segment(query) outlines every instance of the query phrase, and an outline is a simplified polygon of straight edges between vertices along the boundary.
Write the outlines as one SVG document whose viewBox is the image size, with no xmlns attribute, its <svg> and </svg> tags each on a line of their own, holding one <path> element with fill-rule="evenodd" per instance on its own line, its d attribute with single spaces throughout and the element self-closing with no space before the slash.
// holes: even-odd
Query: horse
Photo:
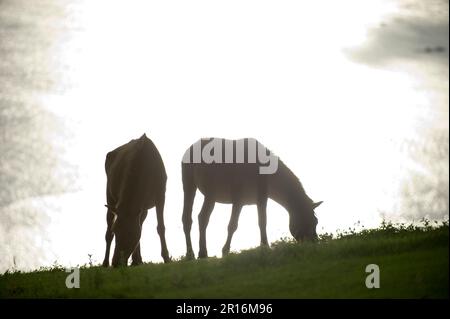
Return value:
<svg viewBox="0 0 450 319">
<path fill-rule="evenodd" d="M 257 205 L 261 245 L 268 246 L 266 228 L 267 220 L 266 209 L 268 198 L 274 200 L 286 209 L 289 214 L 289 228 L 293 237 L 298 241 L 317 239 L 316 228 L 318 221 L 313 210 L 323 202 L 314 202 L 306 193 L 300 181 L 288 167 L 276 156 L 256 139 L 249 138 L 238 140 L 229 140 L 221 138 L 202 138 L 188 148 L 184 154 L 182 162 L 182 180 L 184 195 L 184 204 L 182 218 L 187 250 L 186 257 L 190 259 L 194 258 L 190 234 L 192 223 L 192 209 L 197 188 L 204 196 L 204 201 L 198 217 L 199 227 L 199 258 L 204 258 L 208 256 L 206 244 L 206 231 L 210 216 L 214 208 L 216 202 L 221 203 L 232 204 L 232 210 L 228 228 L 228 234 L 226 242 L 222 250 L 223 255 L 229 254 L 232 237 L 238 226 L 238 221 L 241 210 L 244 205 Z M 276 166 L 275 170 L 268 167 L 265 163 L 269 163 L 269 166 Z M 256 159 L 258 153 L 260 159 Z"/>
<path fill-rule="evenodd" d="M 167 176 L 162 158 L 153 142 L 144 134 L 138 139 L 134 139 L 106 154 L 105 169 L 107 177 L 106 195 L 107 199 L 107 213 L 106 217 L 107 223 L 107 228 L 105 236 L 106 244 L 106 251 L 103 266 L 108 268 L 111 243 L 115 235 L 115 247 L 112 262 L 112 266 L 127 265 L 130 255 L 132 255 L 132 265 L 142 264 L 142 258 L 140 250 L 140 242 L 142 225 L 147 216 L 147 210 L 156 207 L 157 223 L 157 231 L 159 235 L 161 244 L 161 255 L 165 263 L 170 260 L 165 238 L 164 213 L 165 196 Z"/>
</svg>

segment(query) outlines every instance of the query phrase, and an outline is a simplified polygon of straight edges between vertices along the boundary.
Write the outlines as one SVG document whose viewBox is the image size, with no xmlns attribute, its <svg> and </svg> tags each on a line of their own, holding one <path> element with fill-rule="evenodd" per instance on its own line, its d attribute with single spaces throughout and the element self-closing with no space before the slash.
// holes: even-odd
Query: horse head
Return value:
<svg viewBox="0 0 450 319">
<path fill-rule="evenodd" d="M 312 202 L 304 201 L 298 205 L 290 210 L 289 211 L 290 216 L 289 227 L 291 233 L 294 238 L 298 241 L 308 240 L 313 241 L 317 240 L 318 236 L 316 230 L 318 220 L 313 210 L 323 203 L 323 201 L 317 202 Z"/>
<path fill-rule="evenodd" d="M 129 258 L 136 248 L 139 243 L 141 235 L 140 215 L 138 214 L 129 214 L 129 216 L 124 216 L 124 214 L 119 214 L 113 225 L 112 230 L 115 236 L 115 248 L 112 263 L 113 266 L 118 266 L 122 265 L 125 266 Z"/>
</svg>

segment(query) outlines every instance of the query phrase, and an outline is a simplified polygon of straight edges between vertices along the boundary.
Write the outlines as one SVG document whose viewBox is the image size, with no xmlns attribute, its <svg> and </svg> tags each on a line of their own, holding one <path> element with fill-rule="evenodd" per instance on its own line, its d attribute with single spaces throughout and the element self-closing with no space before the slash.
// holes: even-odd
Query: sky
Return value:
<svg viewBox="0 0 450 319">
<path fill-rule="evenodd" d="M 435 0 L 426 2 L 385 0 L 309 1 L 72 1 L 66 0 L 57 5 L 48 0 L 36 6 L 20 1 L 0 2 L 1 62 L 0 120 L 2 124 L 0 250 L 6 257 L 0 264 L 0 271 L 14 265 L 27 269 L 54 262 L 75 265 L 87 262 L 89 253 L 96 262 L 102 262 L 106 224 L 104 159 L 107 152 L 145 133 L 160 150 L 168 175 L 165 215 L 169 251 L 175 258 L 185 253 L 181 218 L 182 209 L 181 158 L 186 148 L 201 137 L 256 138 L 280 157 L 300 179 L 310 197 L 325 203 L 317 209 L 319 234 L 353 227 L 359 222 L 367 227 L 375 227 L 385 218 L 395 221 L 416 221 L 421 218 L 448 219 L 448 1 Z M 244 207 L 231 247 L 232 251 L 259 246 L 256 207 Z M 207 234 L 208 253 L 219 256 L 226 237 L 226 227 L 231 211 L 231 206 L 219 204 L 213 212 Z M 155 215 L 149 214 L 141 239 L 144 261 L 161 262 Z M 287 212 L 273 202 L 268 203 L 268 234 L 270 242 L 289 236 Z M 201 206 L 202 196 L 198 194 L 195 200 L 193 234 L 194 251 L 198 252 L 198 227 L 195 217 Z"/>
</svg>

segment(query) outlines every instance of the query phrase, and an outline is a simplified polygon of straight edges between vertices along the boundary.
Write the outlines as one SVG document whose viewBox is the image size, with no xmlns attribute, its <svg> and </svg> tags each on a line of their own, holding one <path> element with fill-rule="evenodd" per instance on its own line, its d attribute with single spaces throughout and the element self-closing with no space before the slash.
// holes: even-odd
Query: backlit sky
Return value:
<svg viewBox="0 0 450 319">
<path fill-rule="evenodd" d="M 41 196 L 27 204 L 39 211 L 44 210 L 47 221 L 41 229 L 27 233 L 39 249 L 48 251 L 41 256 L 44 264 L 54 260 L 73 265 L 87 262 L 88 252 L 97 262 L 103 259 L 105 220 L 105 175 L 103 167 L 106 152 L 145 133 L 157 146 L 164 160 L 169 179 L 166 197 L 166 221 L 168 248 L 172 256 L 179 258 L 185 251 L 181 219 L 183 198 L 181 179 L 181 158 L 186 148 L 200 137 L 256 138 L 279 156 L 301 180 L 309 196 L 325 202 L 317 211 L 319 233 L 352 227 L 358 220 L 367 227 L 377 226 L 383 218 L 413 221 L 421 217 L 448 218 L 448 198 L 441 206 L 415 212 L 411 207 L 430 207 L 430 189 L 448 196 L 448 146 L 448 1 L 354 1 L 67 1 L 57 26 L 49 22 L 44 28 L 64 27 L 52 39 L 52 66 L 58 70 L 57 84 L 35 98 L 46 112 L 55 117 L 62 128 L 52 138 L 63 161 L 76 169 L 75 183 L 63 193 Z M 257 246 L 260 240 L 255 207 L 244 207 L 231 247 L 233 251 Z M 208 228 L 207 239 L 209 254 L 218 256 L 226 238 L 226 229 L 232 206 L 216 205 Z M 143 229 L 142 246 L 144 261 L 161 261 L 155 214 L 150 214 Z M 268 230 L 269 242 L 289 235 L 287 212 L 271 201 L 268 207 Z M 9 257 L 16 254 L 13 243 L 25 240 L 19 231 L 3 239 L 3 247 Z M 202 202 L 202 194 L 197 194 L 194 210 L 193 241 L 196 254 L 198 250 L 198 228 L 196 218 Z M 22 267 L 34 267 L 43 264 L 29 261 L 25 247 L 16 262 Z M 427 166 L 436 149 L 445 151 L 436 161 L 437 169 Z M 425 175 L 428 194 L 414 184 L 420 174 Z M 411 155 L 409 145 L 425 149 L 424 153 Z M 405 197 L 405 189 L 419 204 Z"/>
</svg>

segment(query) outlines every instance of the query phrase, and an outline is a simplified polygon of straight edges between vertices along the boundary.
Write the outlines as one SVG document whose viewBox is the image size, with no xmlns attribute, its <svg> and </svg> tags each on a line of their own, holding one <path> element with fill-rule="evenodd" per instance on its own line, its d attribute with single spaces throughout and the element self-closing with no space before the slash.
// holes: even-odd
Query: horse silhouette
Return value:
<svg viewBox="0 0 450 319">
<path fill-rule="evenodd" d="M 142 225 L 147 215 L 147 210 L 156 207 L 157 223 L 157 229 L 161 243 L 161 254 L 165 262 L 170 261 L 165 238 L 165 229 L 163 217 L 167 176 L 162 159 L 156 147 L 150 139 L 144 134 L 139 139 L 135 139 L 115 149 L 107 154 L 105 162 L 105 167 L 107 178 L 107 211 L 106 250 L 103 266 L 108 267 L 111 242 L 115 235 L 115 248 L 112 262 L 112 266 L 125 265 L 132 254 L 132 265 L 137 265 L 142 263 L 140 248 L 140 241 Z"/>
<path fill-rule="evenodd" d="M 313 240 L 317 238 L 316 228 L 318 221 L 313 210 L 323 202 L 313 202 L 307 195 L 300 181 L 288 167 L 255 139 L 227 140 L 220 138 L 201 139 L 189 147 L 184 155 L 182 165 L 182 178 L 184 194 L 184 205 L 182 219 L 187 249 L 186 258 L 194 258 L 190 234 L 192 223 L 192 208 L 197 188 L 204 194 L 204 201 L 198 217 L 200 235 L 199 242 L 199 258 L 207 257 L 206 236 L 206 231 L 210 216 L 216 202 L 232 204 L 232 212 L 228 227 L 228 234 L 226 242 L 222 250 L 223 256 L 229 253 L 232 237 L 238 226 L 238 221 L 241 210 L 244 205 L 257 205 L 261 241 L 261 245 L 268 245 L 266 230 L 267 219 L 266 214 L 267 199 L 270 198 L 282 205 L 289 212 L 289 228 L 292 235 L 297 241 L 308 240 Z M 252 145 L 258 145 L 258 154 L 270 153 L 278 161 L 276 171 L 269 174 L 261 174 L 262 160 L 251 160 L 255 154 Z M 210 146 L 215 143 L 215 147 Z"/>
</svg>

